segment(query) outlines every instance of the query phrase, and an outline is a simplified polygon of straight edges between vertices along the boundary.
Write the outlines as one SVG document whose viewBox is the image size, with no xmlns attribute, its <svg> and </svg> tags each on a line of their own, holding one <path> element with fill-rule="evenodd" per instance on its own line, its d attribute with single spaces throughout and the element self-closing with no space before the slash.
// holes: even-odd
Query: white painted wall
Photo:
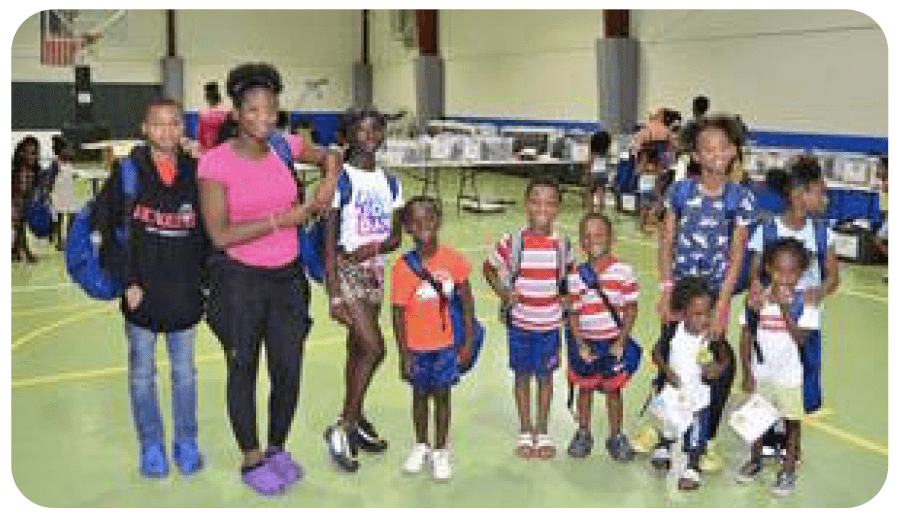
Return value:
<svg viewBox="0 0 900 522">
<path fill-rule="evenodd" d="M 643 115 L 660 106 L 670 106 L 690 114 L 690 99 L 699 92 L 710 96 L 712 110 L 740 113 L 751 127 L 801 131 L 887 135 L 888 113 L 887 43 L 881 30 L 871 18 L 858 12 L 846 10 L 794 11 L 642 11 L 633 11 L 632 32 L 641 42 L 641 88 L 639 106 Z"/>
<path fill-rule="evenodd" d="M 440 49 L 445 61 L 445 110 L 448 115 L 493 115 L 556 119 L 596 119 L 598 112 L 594 40 L 603 35 L 602 10 L 554 11 L 442 10 L 439 15 Z"/>
<path fill-rule="evenodd" d="M 389 10 L 371 10 L 369 14 L 370 50 L 370 59 L 372 68 L 373 104 L 381 110 L 392 112 L 399 109 L 406 109 L 413 114 L 416 108 L 416 98 L 414 68 L 414 60 L 418 54 L 417 49 L 408 49 L 393 36 L 391 29 L 390 14 Z"/>
<path fill-rule="evenodd" d="M 181 10 L 176 13 L 176 42 L 178 54 L 185 60 L 185 107 L 189 109 L 203 107 L 202 85 L 209 80 L 218 80 L 223 88 L 228 69 L 245 61 L 266 61 L 276 66 L 282 74 L 286 88 L 281 100 L 282 106 L 291 109 L 342 108 L 350 105 L 352 63 L 359 58 L 359 40 L 360 14 L 358 10 Z M 165 53 L 165 13 L 161 10 L 130 10 L 127 17 L 127 36 L 121 41 L 106 41 L 99 44 L 96 60 L 92 62 L 92 80 L 98 82 L 160 82 L 159 60 Z M 23 22 L 14 37 L 12 47 L 12 81 L 74 81 L 73 68 L 46 67 L 39 64 L 39 16 L 35 13 Z M 330 81 L 321 99 L 303 97 L 303 79 L 326 77 Z"/>
</svg>

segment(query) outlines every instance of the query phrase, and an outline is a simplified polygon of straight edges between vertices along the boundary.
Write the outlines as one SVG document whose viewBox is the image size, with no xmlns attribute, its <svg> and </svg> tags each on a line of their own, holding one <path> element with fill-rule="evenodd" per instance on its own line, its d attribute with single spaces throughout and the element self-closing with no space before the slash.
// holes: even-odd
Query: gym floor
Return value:
<svg viewBox="0 0 900 522">
<path fill-rule="evenodd" d="M 604 450 L 608 429 L 602 397 L 594 401 L 594 452 L 586 459 L 574 461 L 564 453 L 576 426 L 565 406 L 565 374 L 557 371 L 550 429 L 560 451 L 552 461 L 525 461 L 514 456 L 517 425 L 504 331 L 496 319 L 496 301 L 480 273 L 480 266 L 492 242 L 524 221 L 521 203 L 498 215 L 456 214 L 454 183 L 444 180 L 442 241 L 464 252 L 473 264 L 472 281 L 478 315 L 489 331 L 479 364 L 453 392 L 452 446 L 454 475 L 448 484 L 435 484 L 426 469 L 421 476 L 404 477 L 399 468 L 413 441 L 409 388 L 398 379 L 397 356 L 388 313 L 381 314 L 388 354 L 369 391 L 366 411 L 391 446 L 384 456 L 361 455 L 361 471 L 351 476 L 335 470 L 327 456 L 322 434 L 338 413 L 343 390 L 344 330 L 329 320 L 321 291 L 314 289 L 311 311 L 316 322 L 306 346 L 301 397 L 287 446 L 306 468 L 307 478 L 278 498 L 263 499 L 241 484 L 237 470 L 240 458 L 226 414 L 224 362 L 220 346 L 203 323 L 197 339 L 200 444 L 207 467 L 192 478 L 182 478 L 173 466 L 168 479 L 153 482 L 138 476 L 138 452 L 127 389 L 127 347 L 118 306 L 90 300 L 68 281 L 60 253 L 40 242 L 30 243 L 43 260 L 37 265 L 13 264 L 11 278 L 12 475 L 20 492 L 34 504 L 56 507 L 625 507 L 853 507 L 866 503 L 880 491 L 887 477 L 888 403 L 888 291 L 882 280 L 887 268 L 842 263 L 841 288 L 828 302 L 823 334 L 825 413 L 802 423 L 803 460 L 795 495 L 777 500 L 768 492 L 776 469 L 771 465 L 760 482 L 738 487 L 732 478 L 747 452 L 734 431 L 723 423 L 718 446 L 728 466 L 721 471 L 704 475 L 700 491 L 679 493 L 668 478 L 655 476 L 645 455 L 626 465 L 613 462 Z M 635 337 L 646 350 L 640 369 L 625 394 L 627 434 L 634 431 L 652 372 L 648 351 L 659 331 L 653 310 L 657 290 L 655 239 L 637 232 L 635 218 L 608 211 L 614 218 L 619 256 L 637 269 L 642 291 Z M 478 177 L 482 190 L 521 200 L 525 179 L 487 175 Z M 161 339 L 158 351 L 158 385 L 164 422 L 171 437 L 170 393 L 167 356 Z M 557 228 L 576 238 L 582 198 L 566 194 Z M 260 434 L 265 435 L 268 379 L 261 370 L 258 397 Z M 421 184 L 405 176 L 404 195 L 418 193 Z M 738 331 L 735 312 L 729 336 L 736 350 Z M 737 380 L 729 407 L 742 403 Z"/>
</svg>

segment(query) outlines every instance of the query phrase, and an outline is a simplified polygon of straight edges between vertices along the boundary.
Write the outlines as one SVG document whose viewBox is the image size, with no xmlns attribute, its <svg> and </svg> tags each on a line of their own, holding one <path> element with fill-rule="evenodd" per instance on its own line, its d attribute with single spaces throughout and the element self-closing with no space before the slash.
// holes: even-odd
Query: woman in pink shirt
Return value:
<svg viewBox="0 0 900 522">
<path fill-rule="evenodd" d="M 303 346 L 310 327 L 308 283 L 299 256 L 297 228 L 315 213 L 328 208 L 335 193 L 340 166 L 338 156 L 305 143 L 298 136 L 288 136 L 293 159 L 322 166 L 326 174 L 308 203 L 290 170 L 266 142 L 275 128 L 278 110 L 277 96 L 283 88 L 279 73 L 269 64 L 244 64 L 230 71 L 227 84 L 239 130 L 238 136 L 205 153 L 199 164 L 201 214 L 213 244 L 225 254 L 215 255 L 209 264 L 210 289 L 207 312 L 208 324 L 225 349 L 227 362 L 227 408 L 234 433 L 243 456 L 241 471 L 243 481 L 262 495 L 274 495 L 301 478 L 303 472 L 284 447 L 298 399 Z M 270 383 L 268 447 L 263 453 L 257 435 L 255 393 L 260 347 L 265 340 Z"/>
</svg>

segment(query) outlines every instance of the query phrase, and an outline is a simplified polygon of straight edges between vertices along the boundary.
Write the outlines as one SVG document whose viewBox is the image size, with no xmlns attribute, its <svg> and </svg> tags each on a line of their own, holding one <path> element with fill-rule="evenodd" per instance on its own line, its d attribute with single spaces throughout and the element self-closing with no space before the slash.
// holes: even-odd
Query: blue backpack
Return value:
<svg viewBox="0 0 900 522">
<path fill-rule="evenodd" d="M 89 203 L 76 215 L 67 238 L 64 257 L 67 272 L 72 280 L 90 297 L 102 300 L 110 300 L 120 297 L 124 291 L 124 282 L 104 270 L 101 262 L 99 232 L 94 230 L 91 225 L 91 213 L 98 203 L 96 199 Z M 133 204 L 138 192 L 137 167 L 132 158 L 128 157 L 120 161 L 120 184 L 118 188 L 128 205 Z M 131 231 L 130 222 L 114 228 L 112 236 L 115 248 L 123 249 L 127 248 Z"/>
<path fill-rule="evenodd" d="M 681 214 L 688 201 L 697 194 L 699 185 L 697 181 L 691 180 L 685 180 L 672 186 L 672 203 L 677 215 Z M 725 210 L 729 218 L 729 227 L 728 232 L 730 238 L 733 233 L 735 220 L 741 195 L 738 185 L 727 183 L 724 187 L 724 202 Z M 749 248 L 745 248 L 739 276 L 733 292 L 735 295 L 743 292 L 749 288 L 751 267 L 752 252 Z M 747 238 L 751 237 L 758 225 L 758 220 L 750 225 Z"/>
<path fill-rule="evenodd" d="M 450 297 L 444 294 L 442 286 L 422 264 L 417 250 L 411 250 L 402 256 L 404 260 L 410 269 L 416 276 L 429 284 L 441 298 L 441 307 L 448 306 L 453 332 L 453 348 L 458 350 L 465 342 L 465 320 L 461 295 L 456 288 Z M 483 345 L 485 334 L 484 326 L 477 319 L 473 319 L 474 338 L 472 349 L 472 355 L 469 363 L 459 368 L 461 376 L 473 368 Z"/>
<path fill-rule="evenodd" d="M 324 217 L 315 221 L 308 227 L 298 227 L 300 255 L 306 268 L 308 276 L 320 284 L 325 284 L 325 261 L 326 221 Z M 352 191 L 350 176 L 343 171 L 338 178 L 337 192 L 339 196 L 339 213 L 350 202 Z M 396 199 L 399 193 L 399 182 L 395 176 L 386 173 L 387 181 L 391 192 L 392 198 Z"/>
<path fill-rule="evenodd" d="M 39 238 L 43 238 L 49 236 L 52 228 L 53 216 L 53 212 L 49 201 L 45 196 L 37 195 L 29 201 L 24 210 L 24 217 L 29 228 L 34 235 Z"/>
</svg>

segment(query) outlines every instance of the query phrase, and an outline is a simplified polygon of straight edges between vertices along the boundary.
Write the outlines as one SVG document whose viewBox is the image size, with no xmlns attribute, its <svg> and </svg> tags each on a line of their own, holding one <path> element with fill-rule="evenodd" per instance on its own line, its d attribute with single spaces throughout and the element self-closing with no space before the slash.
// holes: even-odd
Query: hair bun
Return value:
<svg viewBox="0 0 900 522">
<path fill-rule="evenodd" d="M 276 69 L 271 65 L 266 63 L 249 63 L 238 66 L 230 71 L 227 78 L 226 87 L 228 95 L 233 99 L 241 98 L 246 90 L 251 87 L 266 87 L 271 89 L 276 95 L 281 93 L 283 86 L 280 75 Z"/>
</svg>

